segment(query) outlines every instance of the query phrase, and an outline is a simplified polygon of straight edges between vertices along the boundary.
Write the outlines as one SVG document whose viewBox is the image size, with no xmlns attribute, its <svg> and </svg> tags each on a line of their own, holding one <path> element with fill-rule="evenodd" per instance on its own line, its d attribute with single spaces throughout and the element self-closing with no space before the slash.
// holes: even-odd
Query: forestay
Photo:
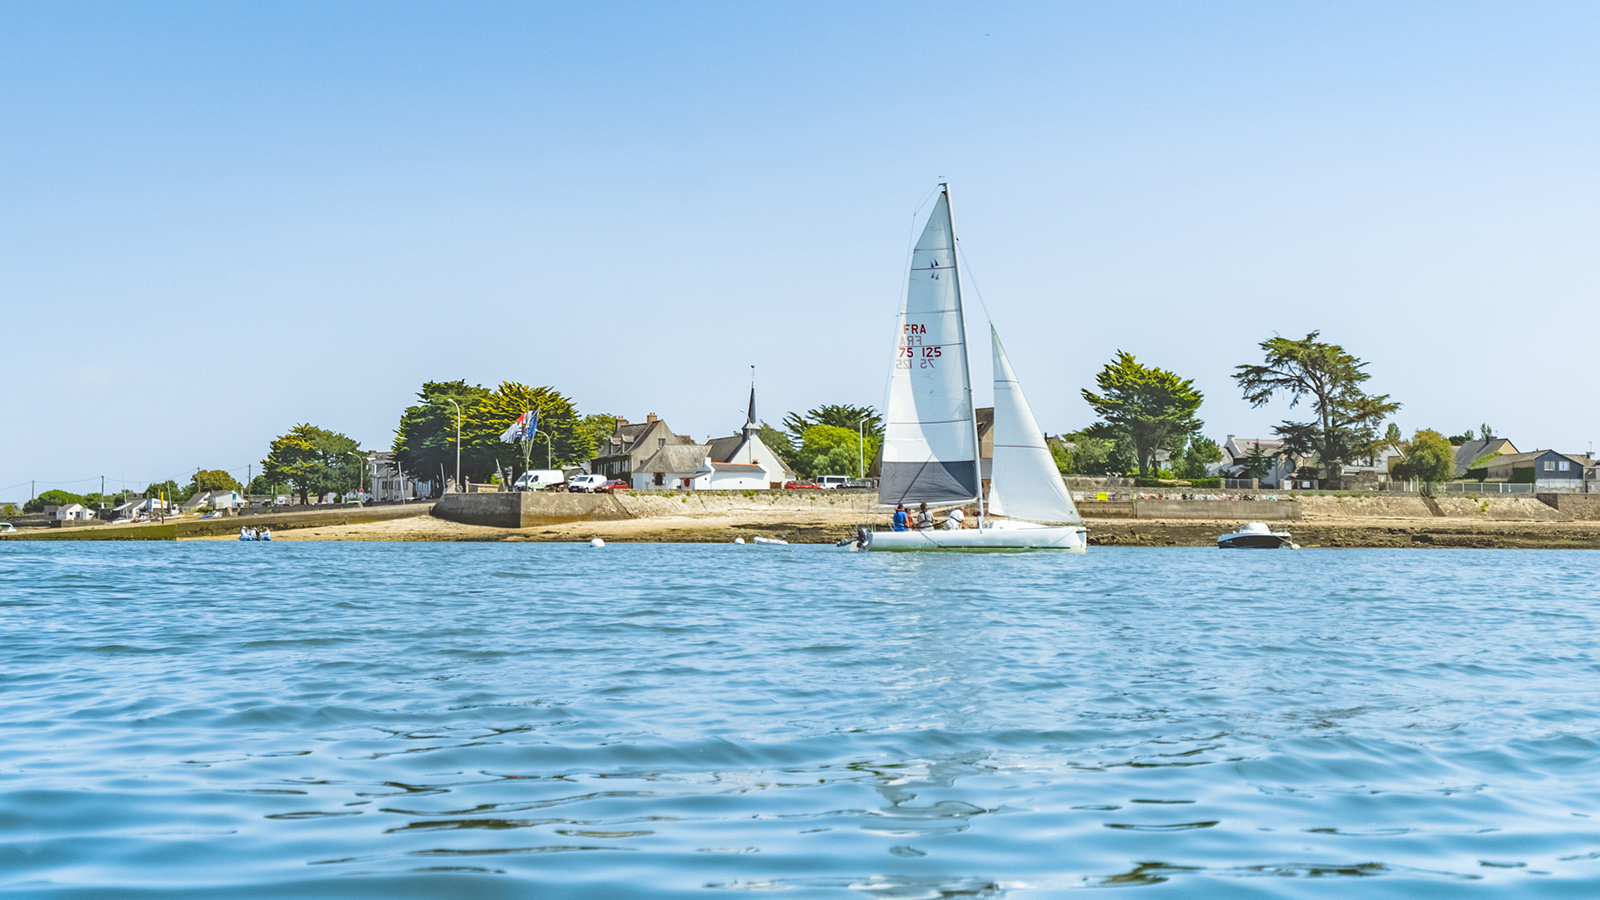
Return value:
<svg viewBox="0 0 1600 900">
<path fill-rule="evenodd" d="M 991 325 L 994 377 L 994 444 L 988 507 L 991 514 L 1034 522 L 1055 524 L 1080 523 L 1081 519 L 1068 493 L 1043 435 L 1027 402 L 995 329 Z"/>
<path fill-rule="evenodd" d="M 948 194 L 942 191 L 914 249 L 896 345 L 890 385 L 879 494 L 880 503 L 964 503 L 977 499 L 979 490 L 977 442 Z"/>
</svg>

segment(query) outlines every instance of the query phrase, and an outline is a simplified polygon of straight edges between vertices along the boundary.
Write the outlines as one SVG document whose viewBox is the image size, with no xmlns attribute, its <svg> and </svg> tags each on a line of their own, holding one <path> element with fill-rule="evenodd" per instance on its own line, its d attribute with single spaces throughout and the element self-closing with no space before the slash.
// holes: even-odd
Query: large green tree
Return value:
<svg viewBox="0 0 1600 900">
<path fill-rule="evenodd" d="M 877 453 L 879 440 L 868 434 L 860 434 L 853 428 L 847 429 L 830 425 L 813 425 L 805 430 L 803 440 L 795 455 L 795 461 L 791 464 L 804 478 L 830 474 L 838 474 L 856 478 Z"/>
<path fill-rule="evenodd" d="M 87 497 L 60 490 L 48 490 L 39 494 L 34 498 L 24 504 L 24 512 L 29 513 L 41 512 L 47 506 L 65 507 L 76 503 L 88 506 Z"/>
<path fill-rule="evenodd" d="M 357 489 L 364 464 L 357 441 L 343 435 L 305 423 L 297 426 L 271 442 L 268 456 L 263 462 L 263 476 L 270 482 L 286 484 L 299 495 L 302 504 L 307 503 L 311 494 L 348 493 Z"/>
<path fill-rule="evenodd" d="M 418 394 L 419 403 L 404 409 L 392 447 L 401 468 L 413 477 L 441 482 L 455 473 L 457 407 L 450 402 L 459 403 L 464 424 L 466 411 L 475 403 L 493 392 L 481 387 L 459 380 L 447 382 L 426 382 Z M 463 465 L 468 465 L 464 456 Z"/>
<path fill-rule="evenodd" d="M 1096 377 L 1099 393 L 1083 389 L 1082 396 L 1106 423 L 1126 432 L 1133 445 L 1136 462 L 1141 475 L 1150 474 L 1156 450 L 1170 447 L 1176 439 L 1198 431 L 1203 423 L 1194 415 L 1203 400 L 1203 394 L 1194 387 L 1192 379 L 1186 380 L 1167 370 L 1140 364 L 1132 354 L 1119 350 L 1112 362 L 1108 363 Z"/>
<path fill-rule="evenodd" d="M 1196 432 L 1187 436 L 1181 453 L 1174 458 L 1173 473 L 1177 477 L 1190 479 L 1206 477 L 1208 464 L 1220 462 L 1222 458 L 1222 450 L 1215 442 Z"/>
<path fill-rule="evenodd" d="M 806 430 L 817 425 L 824 425 L 856 432 L 859 425 L 864 435 L 881 441 L 883 434 L 883 418 L 872 406 L 834 405 L 823 405 L 801 414 L 791 412 L 783 419 L 783 424 L 789 435 L 791 444 L 797 447 L 803 444 Z"/>
<path fill-rule="evenodd" d="M 1134 453 L 1131 441 L 1124 430 L 1100 422 L 1088 428 L 1077 432 L 1064 434 L 1051 441 L 1052 454 L 1059 470 L 1064 474 L 1095 476 L 1123 475 L 1134 466 Z"/>
<path fill-rule="evenodd" d="M 170 480 L 148 484 L 144 490 L 144 496 L 148 499 L 165 500 L 169 505 L 185 501 L 193 495 L 192 487 L 180 487 L 175 480 Z"/>
<path fill-rule="evenodd" d="M 234 477 L 224 470 L 199 470 L 191 480 L 191 493 L 209 491 L 242 491 L 243 487 Z"/>
<path fill-rule="evenodd" d="M 513 477 L 524 469 L 524 451 L 529 455 L 528 467 L 543 469 L 547 459 L 545 443 L 550 442 L 548 458 L 552 466 L 560 467 L 592 459 L 596 445 L 592 430 L 585 428 L 571 400 L 550 387 L 532 387 L 516 382 L 503 382 L 497 390 L 480 398 L 467 409 L 462 427 L 462 458 L 463 476 L 486 482 L 498 467 L 511 468 Z M 528 442 L 528 447 L 501 441 L 501 436 L 524 411 L 539 411 L 538 435 Z"/>
<path fill-rule="evenodd" d="M 1423 493 L 1432 495 L 1434 484 L 1452 479 L 1455 471 L 1455 453 L 1450 441 L 1436 430 L 1424 429 L 1416 431 L 1407 447 L 1405 456 L 1393 466 L 1393 473 L 1397 478 L 1420 481 L 1423 486 Z"/>
<path fill-rule="evenodd" d="M 1338 488 L 1343 464 L 1351 460 L 1373 456 L 1383 441 L 1379 430 L 1387 418 L 1401 407 L 1386 395 L 1368 395 L 1361 387 L 1370 377 L 1365 364 L 1338 345 L 1318 341 L 1319 332 L 1313 331 L 1300 341 L 1277 336 L 1259 344 L 1265 355 L 1263 364 L 1237 366 L 1234 378 L 1253 407 L 1263 406 L 1278 392 L 1290 397 L 1290 408 L 1307 401 L 1316 418 L 1309 422 L 1285 421 L 1273 429 L 1284 441 L 1284 451 L 1294 455 L 1314 457 L 1325 485 Z"/>
</svg>

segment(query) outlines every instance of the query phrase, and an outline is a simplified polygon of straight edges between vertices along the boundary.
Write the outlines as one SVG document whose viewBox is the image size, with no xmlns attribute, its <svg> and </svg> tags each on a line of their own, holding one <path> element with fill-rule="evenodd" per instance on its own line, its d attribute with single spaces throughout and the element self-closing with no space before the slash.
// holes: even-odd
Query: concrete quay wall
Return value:
<svg viewBox="0 0 1600 900">
<path fill-rule="evenodd" d="M 516 528 L 586 521 L 612 521 L 628 519 L 739 514 L 743 512 L 783 512 L 814 513 L 822 511 L 848 512 L 870 517 L 875 494 L 863 491 L 714 491 L 685 492 L 626 491 L 609 494 L 577 494 L 558 492 L 447 494 L 432 507 L 434 516 L 459 523 L 506 528 Z"/>
</svg>

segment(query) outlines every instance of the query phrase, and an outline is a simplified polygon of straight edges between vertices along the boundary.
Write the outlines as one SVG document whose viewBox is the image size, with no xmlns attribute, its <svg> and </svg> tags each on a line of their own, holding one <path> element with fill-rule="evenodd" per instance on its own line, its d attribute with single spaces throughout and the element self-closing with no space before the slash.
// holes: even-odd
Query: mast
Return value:
<svg viewBox="0 0 1600 900">
<path fill-rule="evenodd" d="M 976 492 L 979 506 L 978 523 L 980 530 L 985 517 L 985 505 L 981 469 L 981 444 L 979 440 L 975 403 L 972 394 L 970 364 L 970 346 L 967 342 L 964 318 L 964 305 L 962 301 L 959 268 L 959 255 L 957 243 L 957 233 L 954 225 L 953 206 L 947 182 L 941 182 L 941 189 L 945 196 L 949 210 L 951 237 L 951 262 L 957 311 L 957 323 L 962 347 L 968 351 L 966 386 L 967 400 L 971 418 L 973 441 Z"/>
</svg>

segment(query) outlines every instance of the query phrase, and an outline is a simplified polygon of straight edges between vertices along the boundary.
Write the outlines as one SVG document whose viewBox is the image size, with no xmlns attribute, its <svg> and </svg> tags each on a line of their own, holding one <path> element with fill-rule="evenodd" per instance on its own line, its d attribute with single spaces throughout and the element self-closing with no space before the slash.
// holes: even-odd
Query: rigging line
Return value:
<svg viewBox="0 0 1600 900">
<path fill-rule="evenodd" d="M 992 324 L 993 318 L 985 302 L 974 270 L 971 266 L 966 254 L 962 250 L 957 239 L 956 246 L 956 253 L 958 254 L 962 269 L 971 283 L 985 316 Z"/>
</svg>

